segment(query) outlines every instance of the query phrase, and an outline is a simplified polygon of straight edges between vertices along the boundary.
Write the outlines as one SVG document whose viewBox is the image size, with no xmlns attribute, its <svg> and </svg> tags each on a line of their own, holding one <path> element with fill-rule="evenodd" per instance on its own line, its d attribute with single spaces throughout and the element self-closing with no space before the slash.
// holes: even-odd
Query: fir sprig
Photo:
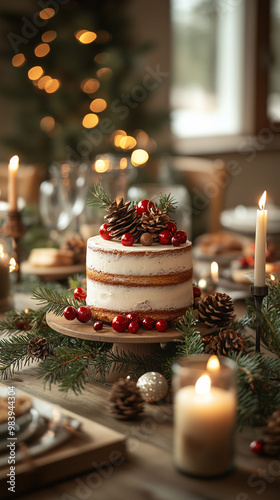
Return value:
<svg viewBox="0 0 280 500">
<path fill-rule="evenodd" d="M 88 194 L 87 201 L 88 206 L 93 207 L 91 208 L 106 209 L 112 204 L 113 200 L 111 196 L 106 193 L 101 182 L 99 184 L 95 184 L 93 188 L 93 191 L 89 190 Z"/>
<path fill-rule="evenodd" d="M 161 195 L 159 201 L 159 207 L 162 211 L 163 210 L 165 209 L 167 214 L 175 212 L 177 209 L 178 203 L 173 196 L 172 196 L 170 192 L 169 194 Z"/>
<path fill-rule="evenodd" d="M 36 300 L 37 304 L 41 306 L 44 313 L 52 312 L 56 315 L 62 315 L 65 308 L 70 305 L 76 308 L 79 308 L 82 302 L 75 299 L 67 292 L 57 292 L 59 291 L 49 289 L 47 286 L 39 285 L 33 292 L 32 299 Z"/>
</svg>

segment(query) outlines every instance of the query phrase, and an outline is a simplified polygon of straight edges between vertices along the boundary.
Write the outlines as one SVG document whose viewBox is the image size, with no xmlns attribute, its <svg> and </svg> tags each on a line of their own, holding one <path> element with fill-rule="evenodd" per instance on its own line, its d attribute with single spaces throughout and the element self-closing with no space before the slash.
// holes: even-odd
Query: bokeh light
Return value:
<svg viewBox="0 0 280 500">
<path fill-rule="evenodd" d="M 43 75 L 44 71 L 42 67 L 40 66 L 33 66 L 28 72 L 28 78 L 31 80 L 37 80 Z"/>
<path fill-rule="evenodd" d="M 94 162 L 94 167 L 95 171 L 99 173 L 103 173 L 107 171 L 108 171 L 110 162 L 109 163 L 109 159 L 99 159 Z"/>
<path fill-rule="evenodd" d="M 100 87 L 100 83 L 97 79 L 91 78 L 87 78 L 82 81 L 81 86 L 82 91 L 89 94 L 96 92 L 99 88 Z"/>
<path fill-rule="evenodd" d="M 131 155 L 131 161 L 134 166 L 139 166 L 145 163 L 146 163 L 149 158 L 148 152 L 142 149 L 136 149 L 138 150 L 134 150 Z"/>
<path fill-rule="evenodd" d="M 38 88 L 42 90 L 45 89 L 46 84 L 52 80 L 52 78 L 48 75 L 44 75 L 46 76 L 41 77 L 38 82 Z"/>
<path fill-rule="evenodd" d="M 126 150 L 132 149 L 136 146 L 137 142 L 135 138 L 131 136 L 125 136 L 121 138 L 119 142 L 119 147 Z"/>
<path fill-rule="evenodd" d="M 90 107 L 91 111 L 96 112 L 101 112 L 106 109 L 107 105 L 106 101 L 104 99 L 100 98 L 96 98 L 91 102 Z"/>
<path fill-rule="evenodd" d="M 103 64 L 101 65 L 107 64 L 110 58 L 110 54 L 106 52 L 102 52 L 98 54 L 94 57 L 94 61 L 98 64 Z"/>
<path fill-rule="evenodd" d="M 127 163 L 128 165 L 127 158 L 123 157 L 122 159 L 121 157 L 120 164 L 120 169 L 124 169 L 127 168 Z"/>
<path fill-rule="evenodd" d="M 42 19 L 48 19 L 52 18 L 55 14 L 55 10 L 52 8 L 46 8 L 41 11 L 40 11 L 39 15 L 41 18 Z"/>
<path fill-rule="evenodd" d="M 51 116 L 46 116 L 41 119 L 40 124 L 41 129 L 47 133 L 49 133 L 54 129 L 55 125 L 55 119 Z"/>
<path fill-rule="evenodd" d="M 12 65 L 15 67 L 19 67 L 23 65 L 26 61 L 24 54 L 20 53 L 19 53 L 14 56 L 13 55 L 12 61 Z"/>
<path fill-rule="evenodd" d="M 97 37 L 96 33 L 86 30 L 79 30 L 79 31 L 75 33 L 75 36 L 78 41 L 83 44 L 89 44 L 93 42 Z"/>
<path fill-rule="evenodd" d="M 46 43 L 41 43 L 43 44 L 39 44 L 34 50 L 35 55 L 38 57 L 42 57 L 46 56 L 49 52 L 50 50 L 50 46 Z"/>
<path fill-rule="evenodd" d="M 110 68 L 104 67 L 106 68 L 100 68 L 96 73 L 98 78 L 101 80 L 105 81 L 112 77 L 112 70 Z"/>
<path fill-rule="evenodd" d="M 57 35 L 56 31 L 52 30 L 49 30 L 42 34 L 41 38 L 43 42 L 49 43 L 50 42 L 54 40 L 57 36 Z"/>
<path fill-rule="evenodd" d="M 53 93 L 57 91 L 59 89 L 60 85 L 60 84 L 59 80 L 55 79 L 52 79 L 46 83 L 45 86 L 45 91 L 48 93 Z"/>
<path fill-rule="evenodd" d="M 115 147 L 120 147 L 120 143 L 121 139 L 127 135 L 125 131 L 123 130 L 116 130 L 116 131 L 112 133 L 111 138 L 113 143 Z"/>
<path fill-rule="evenodd" d="M 98 124 L 99 120 L 98 116 L 97 115 L 93 113 L 88 113 L 90 114 L 85 115 L 83 119 L 82 124 L 85 128 L 92 128 L 96 126 Z"/>
</svg>

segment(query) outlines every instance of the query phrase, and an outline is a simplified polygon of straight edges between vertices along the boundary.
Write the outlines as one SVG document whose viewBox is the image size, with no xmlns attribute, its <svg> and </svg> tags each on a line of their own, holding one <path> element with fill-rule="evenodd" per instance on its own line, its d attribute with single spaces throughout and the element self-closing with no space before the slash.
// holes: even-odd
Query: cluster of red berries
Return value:
<svg viewBox="0 0 280 500">
<path fill-rule="evenodd" d="M 64 316 L 67 320 L 71 321 L 75 319 L 76 318 L 81 322 L 85 323 L 89 321 L 90 320 L 92 315 L 89 307 L 84 305 L 85 306 L 82 305 L 77 309 L 72 306 L 67 306 L 64 310 Z M 74 290 L 74 298 L 81 301 L 85 301 L 85 300 L 87 296 L 87 292 L 84 288 L 80 287 L 79 287 Z"/>
<path fill-rule="evenodd" d="M 179 246 L 187 242 L 187 234 L 183 231 L 177 231 L 177 227 L 175 223 L 171 222 L 167 222 L 167 229 L 160 232 L 158 236 L 160 244 L 164 245 L 168 245 Z M 136 210 L 139 216 L 150 211 L 151 209 L 155 207 L 154 203 L 151 201 L 146 199 L 140 201 L 137 205 Z M 109 223 L 105 223 L 101 225 L 99 232 L 102 238 L 106 240 L 113 239 L 110 235 Z M 134 242 L 134 236 L 130 233 L 124 233 L 121 238 L 121 242 L 123 246 L 132 246 Z"/>
<path fill-rule="evenodd" d="M 155 322 L 151 317 L 146 317 L 141 321 L 136 313 L 130 313 L 125 316 L 121 315 L 115 316 L 112 321 L 112 326 L 115 331 L 120 332 L 124 332 L 127 328 L 130 333 L 137 333 L 140 326 L 147 330 L 151 330 L 155 327 L 157 331 L 162 332 L 166 331 L 168 324 L 166 320 L 162 319 Z"/>
</svg>

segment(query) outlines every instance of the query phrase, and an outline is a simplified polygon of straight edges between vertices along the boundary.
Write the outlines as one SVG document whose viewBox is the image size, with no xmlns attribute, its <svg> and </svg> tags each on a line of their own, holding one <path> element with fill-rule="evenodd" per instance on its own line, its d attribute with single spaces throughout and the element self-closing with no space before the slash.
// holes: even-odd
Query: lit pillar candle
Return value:
<svg viewBox="0 0 280 500">
<path fill-rule="evenodd" d="M 267 210 L 264 209 L 266 200 L 266 192 L 265 190 L 262 196 L 259 201 L 259 210 L 257 210 L 256 228 L 255 239 L 255 250 L 254 273 L 254 285 L 261 287 L 265 285 L 265 281 L 266 245 L 267 223 Z"/>
<path fill-rule="evenodd" d="M 9 207 L 11 211 L 13 211 L 17 210 L 17 177 L 19 162 L 19 157 L 16 155 L 10 159 L 9 166 L 9 180 L 8 193 L 8 197 Z"/>
<path fill-rule="evenodd" d="M 10 307 L 11 303 L 10 291 L 9 268 L 9 257 L 5 249 L 4 245 L 0 242 L 0 284 L 1 282 L 0 291 L 0 311 L 6 311 Z"/>
<path fill-rule="evenodd" d="M 220 367 L 219 360 L 215 357 L 218 363 L 217 367 L 207 367 L 203 375 L 199 377 L 194 385 L 187 385 L 176 391 L 174 402 L 175 421 L 174 440 L 174 457 L 177 468 L 181 471 L 196 477 L 213 477 L 221 475 L 229 471 L 233 463 L 233 442 L 236 408 L 236 398 L 235 391 L 224 387 L 222 382 L 219 387 L 211 384 L 211 379 L 215 380 L 219 377 Z M 212 370 L 217 373 L 211 375 Z"/>
</svg>

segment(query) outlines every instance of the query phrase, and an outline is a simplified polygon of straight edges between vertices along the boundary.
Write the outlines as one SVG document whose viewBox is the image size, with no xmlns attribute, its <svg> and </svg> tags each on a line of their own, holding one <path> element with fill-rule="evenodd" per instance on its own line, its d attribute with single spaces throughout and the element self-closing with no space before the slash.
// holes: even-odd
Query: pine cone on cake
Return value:
<svg viewBox="0 0 280 500">
<path fill-rule="evenodd" d="M 243 351 L 247 345 L 246 341 L 243 336 L 236 331 L 231 329 L 227 329 L 225 330 L 221 330 L 218 335 L 214 335 L 207 340 L 207 344 L 205 348 L 205 352 L 210 354 L 214 354 L 224 356 L 226 356 L 231 353 Z"/>
<path fill-rule="evenodd" d="M 131 201 L 124 202 L 123 197 L 119 202 L 115 201 L 107 208 L 108 214 L 104 217 L 109 225 L 109 230 L 111 237 L 117 239 L 121 239 L 121 236 L 125 233 L 129 233 L 133 235 L 136 242 L 140 237 L 141 233 L 137 226 L 139 222 L 139 217 L 135 207 L 131 206 Z"/>
<path fill-rule="evenodd" d="M 73 252 L 73 263 L 75 264 L 84 263 L 86 258 L 86 246 L 84 241 L 81 237 L 81 236 L 77 234 L 78 235 L 72 235 L 70 236 L 64 241 L 60 247 L 60 250 L 65 250 L 69 251 L 69 250 Z"/>
<path fill-rule="evenodd" d="M 36 338 L 30 340 L 28 346 L 28 352 L 29 356 L 34 358 L 43 359 L 47 357 L 50 353 L 50 346 L 47 340 L 41 336 L 34 337 Z"/>
<path fill-rule="evenodd" d="M 141 217 L 139 226 L 138 227 L 141 233 L 148 233 L 152 234 L 154 239 L 157 239 L 158 234 L 167 227 L 167 223 L 171 221 L 170 217 L 166 214 L 166 209 L 161 210 L 159 207 L 153 206 L 147 212 L 143 213 Z"/>
<path fill-rule="evenodd" d="M 196 311 L 197 320 L 203 323 L 210 328 L 215 327 L 223 327 L 229 324 L 233 318 L 234 308 L 232 300 L 230 296 L 224 293 L 217 292 L 213 295 L 209 295 L 204 298 L 200 302 Z"/>
<path fill-rule="evenodd" d="M 276 456 L 280 454 L 280 407 L 268 418 L 266 427 L 263 430 L 263 450 L 264 454 L 272 456 Z"/>
<path fill-rule="evenodd" d="M 121 378 L 113 384 L 109 398 L 110 404 L 109 411 L 117 418 L 122 420 L 133 418 L 140 414 L 143 410 L 144 405 L 144 401 L 137 386 L 135 381 L 128 378 L 125 379 Z"/>
</svg>

